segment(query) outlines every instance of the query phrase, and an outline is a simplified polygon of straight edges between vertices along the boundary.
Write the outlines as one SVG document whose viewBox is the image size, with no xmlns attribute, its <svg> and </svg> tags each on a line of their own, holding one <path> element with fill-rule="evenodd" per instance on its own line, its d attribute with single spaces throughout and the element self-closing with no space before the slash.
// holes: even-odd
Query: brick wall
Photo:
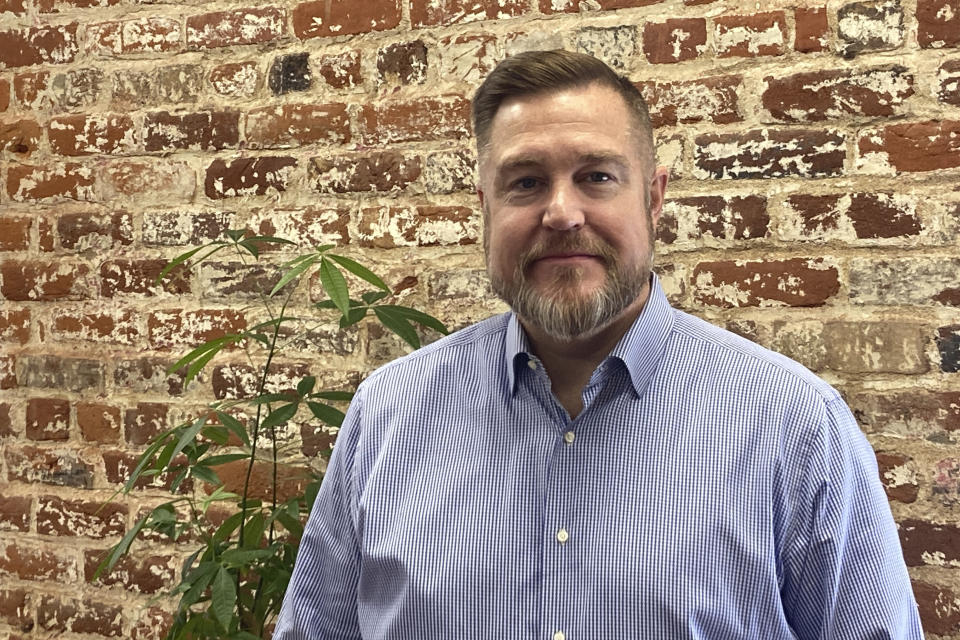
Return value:
<svg viewBox="0 0 960 640">
<path fill-rule="evenodd" d="M 458 327 L 502 309 L 485 288 L 473 179 L 468 100 L 481 77 L 502 57 L 524 49 L 564 47 L 590 51 L 633 78 L 651 102 L 662 162 L 673 169 L 656 261 L 674 304 L 792 356 L 841 388 L 875 447 L 929 636 L 960 639 L 960 176 L 960 1 L 894 0 L 817 3 L 801 0 L 376 0 L 172 2 L 137 0 L 0 0 L 0 600 L 0 638 L 153 637 L 164 613 L 148 602 L 174 572 L 179 551 L 158 541 L 142 546 L 119 573 L 94 586 L 85 582 L 98 552 L 117 539 L 159 495 L 146 486 L 130 500 L 100 511 L 152 433 L 217 398 L 241 393 L 249 372 L 235 355 L 189 387 L 163 370 L 196 341 L 256 320 L 249 297 L 262 280 L 226 260 L 158 288 L 152 281 L 167 259 L 230 228 L 244 226 L 313 243 L 335 242 L 385 275 L 402 297 Z M 293 348 L 279 378 L 311 370 L 332 386 L 354 382 L 402 349 L 372 326 L 339 334 L 329 322 Z M 302 427 L 302 453 L 314 456 L 330 438 Z M 299 298 L 302 312 L 318 288 L 306 283 Z"/>
</svg>

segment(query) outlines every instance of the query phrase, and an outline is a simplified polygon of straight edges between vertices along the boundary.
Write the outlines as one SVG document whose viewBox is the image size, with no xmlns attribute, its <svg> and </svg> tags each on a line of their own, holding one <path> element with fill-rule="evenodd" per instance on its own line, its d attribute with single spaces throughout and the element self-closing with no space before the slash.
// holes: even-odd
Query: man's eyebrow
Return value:
<svg viewBox="0 0 960 640">
<path fill-rule="evenodd" d="M 578 155 L 576 159 L 578 164 L 614 164 L 624 168 L 630 167 L 630 160 L 625 155 L 613 152 L 589 152 Z M 540 167 L 545 164 L 539 156 L 525 154 L 506 158 L 496 166 L 496 171 L 500 174 L 520 169 Z"/>
</svg>

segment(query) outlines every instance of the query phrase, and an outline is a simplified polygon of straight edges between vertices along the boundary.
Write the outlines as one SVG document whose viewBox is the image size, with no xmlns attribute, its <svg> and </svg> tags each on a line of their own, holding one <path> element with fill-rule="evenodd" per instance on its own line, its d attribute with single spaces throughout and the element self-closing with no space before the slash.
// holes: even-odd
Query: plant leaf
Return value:
<svg viewBox="0 0 960 640">
<path fill-rule="evenodd" d="M 381 300 L 389 295 L 386 291 L 369 291 L 361 294 L 361 298 L 365 303 L 369 305 Z"/>
<path fill-rule="evenodd" d="M 179 265 L 185 262 L 209 245 L 204 245 L 190 250 L 172 259 L 161 271 L 155 280 L 155 285 L 160 285 L 165 277 L 174 269 Z"/>
<path fill-rule="evenodd" d="M 233 578 L 227 567 L 221 566 L 213 582 L 211 597 L 211 610 L 214 616 L 225 630 L 229 630 L 230 625 L 237 599 L 236 586 Z"/>
<path fill-rule="evenodd" d="M 297 392 L 301 397 L 310 394 L 314 389 L 316 382 L 316 376 L 306 376 L 297 384 Z"/>
<path fill-rule="evenodd" d="M 190 471 L 191 476 L 209 484 L 213 486 L 219 486 L 222 482 L 215 472 L 207 466 L 198 465 L 191 468 Z M 246 457 L 245 453 L 242 457 Z"/>
<path fill-rule="evenodd" d="M 287 422 L 295 416 L 299 407 L 298 403 L 292 403 L 282 406 L 272 411 L 264 420 L 261 425 L 261 429 L 268 429 Z"/>
<path fill-rule="evenodd" d="M 294 266 L 286 271 L 268 295 L 273 296 L 289 282 L 298 277 L 321 258 L 319 255 L 313 254 L 307 256 Z"/>
<path fill-rule="evenodd" d="M 419 348 L 421 345 L 419 337 L 414 328 L 403 315 L 399 314 L 392 310 L 387 306 L 374 307 L 374 312 L 381 323 L 387 328 L 396 334 L 408 344 L 414 348 Z"/>
<path fill-rule="evenodd" d="M 336 262 L 348 271 L 382 290 L 387 293 L 391 292 L 388 285 L 380 278 L 371 271 L 359 263 L 349 258 L 334 254 L 327 254 L 328 258 Z"/>
<path fill-rule="evenodd" d="M 320 399 L 334 401 L 341 401 L 348 402 L 352 400 L 354 396 L 354 392 L 344 391 L 323 391 L 310 394 L 310 397 Z"/>
<path fill-rule="evenodd" d="M 132 542 L 143 527 L 149 515 L 145 515 L 139 519 L 116 545 L 111 548 L 109 553 L 97 567 L 91 580 L 96 580 L 102 573 L 111 571 L 121 557 L 126 554 Z"/>
<path fill-rule="evenodd" d="M 348 287 L 345 279 L 341 272 L 327 259 L 323 258 L 320 265 L 319 274 L 322 287 L 326 293 L 343 315 L 348 315 L 350 309 L 350 305 Z"/>
<path fill-rule="evenodd" d="M 242 423 L 234 417 L 222 411 L 217 411 L 216 415 L 221 424 L 222 424 L 233 432 L 246 446 L 250 445 L 249 437 Z"/>
<path fill-rule="evenodd" d="M 307 401 L 307 405 L 315 417 L 332 426 L 341 427 L 344 417 L 344 413 L 337 409 L 327 404 Z"/>
<path fill-rule="evenodd" d="M 384 309 L 388 309 L 393 313 L 435 330 L 443 335 L 447 335 L 449 331 L 445 325 L 438 319 L 430 315 L 415 309 L 409 307 L 398 305 L 382 305 L 376 308 Z"/>
<path fill-rule="evenodd" d="M 223 553 L 221 557 L 221 562 L 225 564 L 240 567 L 253 561 L 270 557 L 274 555 L 274 549 L 231 549 Z"/>
</svg>

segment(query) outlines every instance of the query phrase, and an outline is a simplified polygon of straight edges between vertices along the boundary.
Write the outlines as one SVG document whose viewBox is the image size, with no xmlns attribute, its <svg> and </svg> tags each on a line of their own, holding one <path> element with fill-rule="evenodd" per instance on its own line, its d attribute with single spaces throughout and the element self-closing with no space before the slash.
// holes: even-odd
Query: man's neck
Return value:
<svg viewBox="0 0 960 640">
<path fill-rule="evenodd" d="M 568 341 L 562 341 L 544 333 L 541 329 L 521 320 L 534 352 L 542 362 L 550 379 L 554 395 L 573 418 L 582 410 L 582 392 L 596 368 L 610 353 L 623 336 L 631 327 L 645 305 L 650 293 L 649 283 L 637 299 L 609 324 L 598 332 L 589 336 Z"/>
</svg>

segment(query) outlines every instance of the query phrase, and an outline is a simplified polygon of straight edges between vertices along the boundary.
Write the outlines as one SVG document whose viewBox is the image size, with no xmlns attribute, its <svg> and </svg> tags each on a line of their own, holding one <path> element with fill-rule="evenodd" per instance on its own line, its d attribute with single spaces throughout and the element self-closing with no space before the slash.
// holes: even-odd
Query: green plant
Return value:
<svg viewBox="0 0 960 640">
<path fill-rule="evenodd" d="M 262 638 L 279 610 L 294 564 L 303 521 L 311 507 L 322 479 L 316 473 L 307 478 L 304 491 L 281 501 L 278 491 L 279 473 L 284 461 L 276 429 L 303 413 L 312 420 L 339 428 L 344 416 L 340 406 L 352 398 L 352 392 L 316 390 L 316 376 L 305 376 L 289 390 L 268 390 L 268 372 L 291 334 L 287 329 L 298 326 L 303 319 L 287 314 L 297 282 L 315 272 L 327 298 L 312 307 L 322 313 L 338 312 L 341 330 L 362 321 L 371 311 L 378 322 L 416 349 L 421 343 L 415 324 L 446 334 L 446 327 L 432 316 L 409 307 L 387 303 L 392 293 L 384 281 L 358 262 L 332 252 L 335 246 L 326 244 L 281 264 L 275 286 L 259 297 L 266 319 L 242 332 L 219 337 L 198 346 L 169 368 L 169 373 L 185 370 L 185 384 L 196 377 L 213 358 L 229 347 L 242 348 L 258 373 L 256 391 L 251 397 L 212 403 L 208 412 L 161 433 L 150 442 L 121 491 L 127 493 L 146 479 L 163 478 L 172 498 L 148 512 L 106 554 L 92 579 L 112 570 L 143 532 L 153 531 L 195 546 L 184 562 L 170 594 L 180 598 L 167 639 L 233 638 L 243 639 Z M 158 283 L 175 269 L 193 267 L 221 251 L 234 249 L 242 262 L 252 268 L 261 257 L 261 250 L 270 245 L 293 245 L 288 240 L 231 229 L 225 239 L 197 247 L 173 259 L 160 274 Z M 226 491 L 217 472 L 226 464 L 246 464 L 246 474 L 241 492 Z M 255 465 L 269 464 L 271 482 L 269 499 L 252 497 L 250 480 Z M 370 286 L 356 299 L 350 297 L 348 275 Z"/>
</svg>

